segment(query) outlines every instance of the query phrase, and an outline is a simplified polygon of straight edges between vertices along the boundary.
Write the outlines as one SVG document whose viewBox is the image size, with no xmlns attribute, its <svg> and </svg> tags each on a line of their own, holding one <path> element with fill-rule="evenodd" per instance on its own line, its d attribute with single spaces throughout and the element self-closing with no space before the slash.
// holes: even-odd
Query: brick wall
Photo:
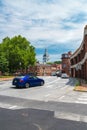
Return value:
<svg viewBox="0 0 87 130">
<path fill-rule="evenodd" d="M 71 66 L 70 59 L 71 54 L 72 56 L 71 52 L 66 53 L 62 54 L 62 73 L 67 73 L 70 77 L 70 64 Z"/>
<path fill-rule="evenodd" d="M 55 64 L 51 65 L 43 64 L 39 64 L 35 66 L 30 66 L 28 69 L 28 73 L 36 73 L 36 75 L 40 76 L 47 75 L 45 76 L 50 76 L 52 72 L 57 72 L 55 71 L 61 70 L 62 66 L 61 68 L 61 64 Z"/>
<path fill-rule="evenodd" d="M 72 55 L 70 59 L 71 63 L 71 75 L 72 77 L 81 78 L 87 80 L 87 24 L 84 29 L 84 33 L 82 42 L 80 46 Z"/>
</svg>

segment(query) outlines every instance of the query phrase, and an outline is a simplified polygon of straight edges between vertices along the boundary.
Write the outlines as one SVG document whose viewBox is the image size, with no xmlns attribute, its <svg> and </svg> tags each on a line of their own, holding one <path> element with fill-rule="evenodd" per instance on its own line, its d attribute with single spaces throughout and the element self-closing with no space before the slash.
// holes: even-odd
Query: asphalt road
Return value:
<svg viewBox="0 0 87 130">
<path fill-rule="evenodd" d="M 26 99 L 40 101 L 46 101 L 44 102 L 52 101 L 61 102 L 78 103 L 87 104 L 87 94 L 84 92 L 85 93 L 73 91 L 75 80 L 71 79 L 64 79 L 58 78 L 54 76 L 53 77 L 47 76 L 49 77 L 43 76 L 45 77 L 40 77 L 43 78 L 45 81 L 45 85 L 43 86 L 33 87 L 25 89 L 17 89 L 13 86 L 12 85 L 12 81 L 8 81 L 0 82 L 0 95 L 6 96 L 10 96 L 13 97 Z"/>
<path fill-rule="evenodd" d="M 67 120 L 56 118 L 54 116 L 54 112 L 45 110 L 30 109 L 26 109 L 14 110 L 0 109 L 0 130 L 86 130 L 87 128 L 87 123 L 81 122 L 79 122 Z"/>
<path fill-rule="evenodd" d="M 39 87 L 41 86 L 24 89 L 17 89 L 10 83 L 13 81 L 8 81 L 0 82 L 0 130 L 28 130 L 26 129 L 33 130 L 83 130 L 81 129 L 86 130 L 87 128 L 87 98 L 86 93 L 81 93 L 73 91 L 74 84 L 74 80 L 70 79 L 63 79 L 55 77 L 43 77 L 45 80 L 45 85 L 41 87 Z"/>
</svg>

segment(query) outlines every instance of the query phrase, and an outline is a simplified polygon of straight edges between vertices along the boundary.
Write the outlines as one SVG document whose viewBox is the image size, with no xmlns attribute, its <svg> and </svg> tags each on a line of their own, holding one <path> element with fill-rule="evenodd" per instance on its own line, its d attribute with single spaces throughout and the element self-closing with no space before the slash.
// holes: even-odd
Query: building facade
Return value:
<svg viewBox="0 0 87 130">
<path fill-rule="evenodd" d="M 47 51 L 47 49 L 45 49 L 45 51 L 43 55 L 43 64 L 39 64 L 41 63 L 37 62 L 38 63 L 34 66 L 29 66 L 28 71 L 28 73 L 32 73 L 38 76 L 46 76 L 44 75 L 48 76 L 51 76 L 53 72 L 54 72 L 58 71 L 56 72 L 61 71 L 61 64 L 47 64 L 47 63 L 49 59 L 49 55 Z"/>
<path fill-rule="evenodd" d="M 62 73 L 65 73 L 69 75 L 70 77 L 70 67 L 71 65 L 70 60 L 71 54 L 72 56 L 71 52 L 66 53 L 62 54 L 62 59 L 61 57 L 62 61 Z"/>
<path fill-rule="evenodd" d="M 70 59 L 71 63 L 71 76 L 74 77 L 83 79 L 87 80 L 87 24 L 84 29 L 83 39 L 81 44 L 79 48 L 73 53 Z"/>
<path fill-rule="evenodd" d="M 46 76 L 44 75 L 49 76 L 53 73 L 52 72 L 60 71 L 61 69 L 61 64 L 54 64 L 50 65 L 46 64 L 38 64 L 35 66 L 30 66 L 28 69 L 28 73 L 33 73 L 37 75 L 38 76 Z"/>
</svg>

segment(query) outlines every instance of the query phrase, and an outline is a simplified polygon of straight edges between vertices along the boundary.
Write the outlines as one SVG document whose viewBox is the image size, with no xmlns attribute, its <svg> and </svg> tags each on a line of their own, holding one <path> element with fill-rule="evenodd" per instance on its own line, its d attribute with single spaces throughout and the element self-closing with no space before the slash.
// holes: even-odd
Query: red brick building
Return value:
<svg viewBox="0 0 87 130">
<path fill-rule="evenodd" d="M 66 53 L 62 54 L 62 59 L 61 57 L 62 61 L 62 73 L 65 73 L 69 75 L 70 77 L 70 64 L 71 66 L 70 59 L 71 54 L 72 56 L 71 52 Z"/>
<path fill-rule="evenodd" d="M 29 74 L 30 73 L 34 73 L 38 76 L 44 76 L 42 75 L 50 76 L 52 72 L 58 71 L 59 70 L 60 72 L 61 68 L 61 64 L 54 64 L 50 65 L 46 64 L 38 64 L 35 66 L 30 66 L 28 69 Z"/>
<path fill-rule="evenodd" d="M 80 46 L 72 55 L 70 59 L 71 61 L 71 76 L 74 77 L 81 78 L 87 80 L 87 24 L 84 29 L 84 33 L 82 42 Z"/>
</svg>

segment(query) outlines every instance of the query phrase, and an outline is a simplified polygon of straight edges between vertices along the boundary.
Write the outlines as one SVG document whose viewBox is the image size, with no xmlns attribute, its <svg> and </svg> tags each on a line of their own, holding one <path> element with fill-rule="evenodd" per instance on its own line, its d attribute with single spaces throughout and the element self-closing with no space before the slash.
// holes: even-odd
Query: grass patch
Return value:
<svg viewBox="0 0 87 130">
<path fill-rule="evenodd" d="M 79 80 L 77 80 L 75 86 L 80 86 L 81 84 Z"/>
<path fill-rule="evenodd" d="M 73 90 L 75 91 L 86 92 L 87 92 L 87 87 L 83 86 L 80 80 L 77 80 L 75 86 Z"/>
</svg>

